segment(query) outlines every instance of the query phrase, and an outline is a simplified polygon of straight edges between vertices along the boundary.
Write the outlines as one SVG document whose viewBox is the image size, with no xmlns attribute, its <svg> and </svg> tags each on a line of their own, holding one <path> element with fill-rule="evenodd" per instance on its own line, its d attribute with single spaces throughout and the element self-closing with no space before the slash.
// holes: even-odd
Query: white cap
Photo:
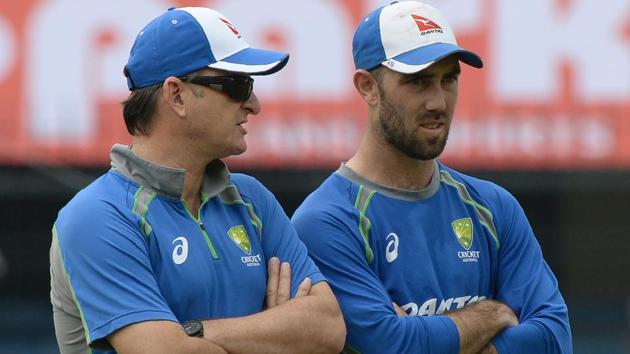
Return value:
<svg viewBox="0 0 630 354">
<path fill-rule="evenodd" d="M 384 65 L 392 70 L 407 74 L 420 71 L 446 56 L 457 53 L 461 61 L 476 68 L 481 68 L 483 64 L 479 56 L 472 52 L 459 47 L 456 40 L 455 35 L 445 18 L 437 9 L 429 5 L 415 1 L 403 1 L 384 6 L 375 10 L 364 18 L 355 31 L 353 42 L 353 54 L 356 68 L 370 70 L 380 65 Z"/>
</svg>

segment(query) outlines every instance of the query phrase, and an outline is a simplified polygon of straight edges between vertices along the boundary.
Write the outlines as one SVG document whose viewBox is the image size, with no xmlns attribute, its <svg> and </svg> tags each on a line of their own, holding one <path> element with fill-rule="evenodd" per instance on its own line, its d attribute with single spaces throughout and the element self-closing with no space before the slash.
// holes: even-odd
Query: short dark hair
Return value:
<svg viewBox="0 0 630 354">
<path fill-rule="evenodd" d="M 386 69 L 384 66 L 380 65 L 376 67 L 369 70 L 368 71 L 374 78 L 377 83 L 379 89 L 383 94 L 384 90 L 382 84 L 383 76 Z"/>
<path fill-rule="evenodd" d="M 152 119 L 157 105 L 156 101 L 157 93 L 162 86 L 162 83 L 150 86 L 133 90 L 127 99 L 121 103 L 123 107 L 123 115 L 127 130 L 132 135 L 146 135 L 149 131 Z M 199 97 L 203 97 L 203 92 L 198 88 L 193 86 L 192 91 L 195 96 Z M 200 75 L 205 68 L 186 75 L 184 76 L 190 78 Z"/>
<path fill-rule="evenodd" d="M 123 115 L 127 130 L 132 135 L 146 135 L 150 127 L 151 120 L 156 108 L 156 101 L 157 93 L 162 86 L 162 83 L 150 86 L 133 90 L 127 99 L 122 102 L 123 110 Z"/>
</svg>

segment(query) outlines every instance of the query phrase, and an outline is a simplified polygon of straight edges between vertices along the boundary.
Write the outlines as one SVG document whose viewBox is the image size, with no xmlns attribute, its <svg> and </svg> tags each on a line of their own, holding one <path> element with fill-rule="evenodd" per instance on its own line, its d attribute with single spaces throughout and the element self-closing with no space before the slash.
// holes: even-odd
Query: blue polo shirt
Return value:
<svg viewBox="0 0 630 354">
<path fill-rule="evenodd" d="M 71 305 L 75 305 L 86 342 L 98 348 L 111 349 L 103 339 L 116 330 L 133 323 L 151 320 L 166 320 L 180 322 L 193 319 L 210 319 L 251 315 L 264 310 L 267 276 L 266 262 L 273 256 L 290 263 L 292 270 L 292 296 L 305 277 L 311 277 L 313 284 L 323 280 L 321 273 L 307 255 L 306 250 L 274 196 L 254 178 L 241 174 L 230 174 L 221 161 L 215 161 L 208 166 L 200 195 L 202 202 L 198 215 L 192 215 L 181 198 L 184 180 L 184 170 L 162 167 L 138 158 L 127 146 L 115 145 L 111 153 L 112 169 L 76 195 L 60 212 L 53 228 L 53 246 L 51 250 L 52 296 L 57 334 L 60 346 L 76 337 L 66 320 L 73 317 Z"/>
</svg>

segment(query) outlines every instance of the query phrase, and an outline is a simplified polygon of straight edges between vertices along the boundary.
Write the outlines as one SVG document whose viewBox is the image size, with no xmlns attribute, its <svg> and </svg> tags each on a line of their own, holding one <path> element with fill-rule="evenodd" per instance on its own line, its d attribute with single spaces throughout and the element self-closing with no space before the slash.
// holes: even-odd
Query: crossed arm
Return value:
<svg viewBox="0 0 630 354">
<path fill-rule="evenodd" d="M 313 353 L 337 353 L 341 350 L 345 337 L 345 327 L 336 301 L 328 284 L 321 282 L 312 286 L 308 278 L 301 283 L 295 298 L 290 298 L 291 269 L 288 263 L 281 264 L 274 256 L 267 265 L 269 270 L 266 301 L 267 309 L 259 313 L 243 317 L 202 321 L 205 329 L 203 338 L 188 337 L 178 323 L 167 321 L 147 321 L 126 326 L 110 335 L 108 339 L 119 354 L 131 353 L 284 353 L 308 352 Z"/>
<path fill-rule="evenodd" d="M 446 315 L 454 321 L 457 327 L 459 335 L 459 352 L 463 354 L 465 353 L 496 354 L 497 351 L 492 342 L 493 337 L 506 327 L 518 325 L 518 320 L 512 310 L 502 303 L 492 300 L 485 300 L 473 305 L 447 313 Z M 398 316 L 404 317 L 408 314 L 395 303 L 393 303 L 394 308 Z"/>
<path fill-rule="evenodd" d="M 329 207 L 319 207 L 313 202 L 303 204 L 295 213 L 292 221 L 302 240 L 309 249 L 309 254 L 326 277 L 339 301 L 348 329 L 347 348 L 349 352 L 374 353 L 417 352 L 440 353 L 494 353 L 571 353 L 571 337 L 567 311 L 554 276 L 542 257 L 541 250 L 522 210 L 514 198 L 500 194 L 501 204 L 495 208 L 502 210 L 497 219 L 497 230 L 501 240 L 496 278 L 495 291 L 491 291 L 498 302 L 489 300 L 444 315 L 428 316 L 399 316 L 392 306 L 392 297 L 379 277 L 367 262 L 365 242 L 357 227 L 355 210 L 339 208 L 336 203 Z"/>
<path fill-rule="evenodd" d="M 492 354 L 497 352 L 492 341 L 499 332 L 506 328 L 518 325 L 518 319 L 512 310 L 504 304 L 493 300 L 485 300 L 468 307 L 445 314 L 455 322 L 458 329 L 460 342 L 460 354 L 469 353 Z"/>
</svg>

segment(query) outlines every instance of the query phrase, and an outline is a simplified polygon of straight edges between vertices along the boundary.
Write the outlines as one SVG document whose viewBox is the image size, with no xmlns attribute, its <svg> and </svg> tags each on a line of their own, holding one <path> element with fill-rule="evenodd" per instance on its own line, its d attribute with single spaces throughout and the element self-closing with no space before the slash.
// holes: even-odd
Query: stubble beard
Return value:
<svg viewBox="0 0 630 354">
<path fill-rule="evenodd" d="M 386 141 L 408 157 L 424 161 L 431 160 L 439 156 L 445 148 L 449 133 L 449 127 L 445 126 L 445 134 L 438 136 L 431 136 L 420 140 L 415 134 L 415 127 L 410 128 L 406 126 L 405 121 L 398 108 L 393 105 L 385 96 L 383 91 L 381 91 L 382 100 L 379 110 L 379 120 L 382 134 Z"/>
</svg>

